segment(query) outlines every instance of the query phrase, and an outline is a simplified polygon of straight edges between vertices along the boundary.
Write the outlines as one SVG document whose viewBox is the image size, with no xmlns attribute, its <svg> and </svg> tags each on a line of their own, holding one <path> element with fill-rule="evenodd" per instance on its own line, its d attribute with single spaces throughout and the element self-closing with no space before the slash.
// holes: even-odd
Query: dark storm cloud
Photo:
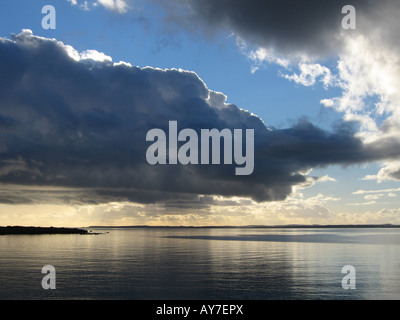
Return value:
<svg viewBox="0 0 400 320">
<path fill-rule="evenodd" d="M 371 30 L 368 25 L 372 23 L 374 28 L 378 25 L 385 25 L 388 17 L 395 18 L 400 8 L 400 3 L 396 0 L 384 0 L 380 1 L 364 0 L 248 0 L 175 0 L 168 1 L 154 0 L 163 5 L 168 13 L 167 17 L 168 22 L 193 31 L 202 30 L 207 34 L 212 34 L 221 30 L 232 31 L 243 39 L 261 47 L 272 47 L 283 53 L 289 54 L 296 53 L 304 53 L 316 55 L 328 54 L 337 51 L 341 44 L 339 36 L 342 29 L 342 20 L 344 16 L 341 9 L 346 5 L 353 5 L 356 9 L 358 31 L 365 29 Z"/>
<path fill-rule="evenodd" d="M 400 180 L 400 170 L 396 170 L 398 171 L 389 172 L 388 175 L 391 178 L 396 180 Z"/>
<path fill-rule="evenodd" d="M 400 147 L 390 140 L 366 146 L 345 125 L 332 132 L 323 131 L 305 120 L 286 130 L 268 130 L 259 118 L 233 105 L 226 105 L 222 94 L 210 91 L 194 72 L 131 67 L 124 65 L 114 65 L 110 62 L 76 61 L 67 54 L 68 48 L 55 41 L 36 37 L 26 30 L 12 40 L 0 40 L 0 180 L 1 186 L 0 201 L 5 203 L 32 202 L 46 202 L 53 197 L 58 201 L 69 203 L 97 203 L 126 200 L 144 203 L 177 201 L 196 202 L 199 194 L 250 197 L 258 201 L 281 200 L 290 194 L 293 186 L 316 181 L 303 173 L 311 168 L 336 164 L 346 165 L 396 157 L 399 153 Z M 178 128 L 207 129 L 255 129 L 255 170 L 251 176 L 235 176 L 234 166 L 218 165 L 176 165 L 150 166 L 146 160 L 146 151 L 151 143 L 146 142 L 146 133 L 152 128 L 160 128 L 167 132 L 170 120 L 178 120 Z M 25 187 L 42 186 L 37 190 L 23 191 Z M 8 185 L 21 186 L 19 193 Z M 56 188 L 53 195 L 44 185 Z M 66 192 L 62 188 L 72 188 Z"/>
</svg>

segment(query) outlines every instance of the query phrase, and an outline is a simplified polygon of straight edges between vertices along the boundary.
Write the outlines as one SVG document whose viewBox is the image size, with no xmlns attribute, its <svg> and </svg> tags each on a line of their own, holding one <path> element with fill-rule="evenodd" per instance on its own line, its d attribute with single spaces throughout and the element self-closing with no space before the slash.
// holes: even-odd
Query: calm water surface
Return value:
<svg viewBox="0 0 400 320">
<path fill-rule="evenodd" d="M 149 229 L 95 229 L 102 235 L 39 235 L 35 236 L 15 235 L 0 236 L 0 299 L 218 299 L 400 299 L 400 229 L 208 229 L 153 228 Z M 57 290 L 43 290 L 41 286 L 42 275 L 41 270 L 44 265 L 53 265 L 56 269 Z M 344 276 L 341 272 L 344 265 L 353 265 L 357 272 L 356 290 L 343 290 L 341 283 Z"/>
</svg>

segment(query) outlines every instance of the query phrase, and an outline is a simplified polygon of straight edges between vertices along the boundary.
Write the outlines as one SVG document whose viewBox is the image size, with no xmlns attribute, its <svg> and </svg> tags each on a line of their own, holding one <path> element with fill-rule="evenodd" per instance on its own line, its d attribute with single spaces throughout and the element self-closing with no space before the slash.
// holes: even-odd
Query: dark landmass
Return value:
<svg viewBox="0 0 400 320">
<path fill-rule="evenodd" d="M 47 227 L 49 228 L 43 227 L 31 227 L 11 226 L 6 227 L 0 227 L 0 235 L 29 235 L 52 234 L 79 234 L 83 235 L 88 234 L 95 234 L 88 231 L 83 229 L 73 228 L 63 228 Z"/>
<path fill-rule="evenodd" d="M 371 228 L 400 228 L 400 225 L 383 224 L 379 225 L 276 225 L 272 226 L 260 225 L 236 226 L 149 226 L 145 225 L 131 226 L 91 226 L 87 228 L 100 229 L 152 229 L 150 228 L 157 229 L 212 229 L 253 229 L 257 228 L 262 229 L 343 229 L 362 228 L 366 229 Z M 67 228 L 45 227 L 32 227 L 10 226 L 5 227 L 0 227 L 0 235 L 30 235 L 53 234 L 68 234 L 91 235 L 97 235 L 102 233 L 96 233 L 89 230 L 77 228 Z"/>
<path fill-rule="evenodd" d="M 134 229 L 149 228 L 160 228 L 171 229 L 175 228 L 190 229 L 249 229 L 255 228 L 266 229 L 326 229 L 343 229 L 362 228 L 366 229 L 371 228 L 400 228 L 400 225 L 385 224 L 377 225 L 371 225 L 368 224 L 364 225 L 276 225 L 272 226 L 260 225 L 236 226 L 149 226 L 145 225 L 131 226 L 91 226 L 88 228 L 98 228 L 117 229 L 130 228 Z"/>
</svg>

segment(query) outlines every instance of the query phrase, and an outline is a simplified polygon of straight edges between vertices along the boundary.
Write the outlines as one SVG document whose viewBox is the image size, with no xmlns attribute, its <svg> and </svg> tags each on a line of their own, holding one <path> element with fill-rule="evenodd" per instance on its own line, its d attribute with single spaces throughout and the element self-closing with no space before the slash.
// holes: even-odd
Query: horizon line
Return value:
<svg viewBox="0 0 400 320">
<path fill-rule="evenodd" d="M 212 229 L 225 228 L 266 228 L 264 229 L 273 228 L 400 228 L 400 225 L 394 225 L 389 223 L 387 224 L 337 224 L 339 225 L 329 224 L 325 225 L 313 224 L 309 225 L 305 224 L 275 225 L 253 225 L 233 226 L 229 225 L 221 226 L 184 226 L 166 226 L 138 225 L 116 226 L 95 226 L 82 227 L 85 228 L 133 228 L 172 228 L 203 229 L 208 228 Z"/>
</svg>

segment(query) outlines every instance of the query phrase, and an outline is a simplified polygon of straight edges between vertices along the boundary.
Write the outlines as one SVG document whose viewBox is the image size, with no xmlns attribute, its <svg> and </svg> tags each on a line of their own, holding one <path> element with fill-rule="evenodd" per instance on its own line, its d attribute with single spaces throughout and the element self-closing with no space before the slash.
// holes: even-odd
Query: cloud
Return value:
<svg viewBox="0 0 400 320">
<path fill-rule="evenodd" d="M 398 36 L 400 29 L 398 18 L 400 11 L 400 2 L 395 0 L 371 1 L 304 0 L 264 1 L 252 0 L 244 2 L 240 0 L 177 0 L 165 2 L 159 1 L 168 11 L 167 22 L 185 26 L 185 30 L 203 30 L 205 35 L 218 33 L 222 31 L 231 32 L 236 36 L 238 48 L 253 61 L 252 72 L 256 71 L 264 63 L 275 63 L 289 70 L 296 64 L 299 71 L 291 75 L 283 74 L 287 79 L 306 86 L 312 86 L 321 81 L 325 87 L 335 86 L 343 90 L 343 96 L 321 100 L 322 105 L 333 108 L 344 114 L 345 121 L 356 121 L 360 123 L 362 137 L 371 141 L 378 135 L 400 135 L 400 110 L 400 96 L 397 89 L 400 83 L 400 65 L 398 57 L 399 46 Z M 341 9 L 346 5 L 352 5 L 356 8 L 357 24 L 356 30 L 344 30 L 341 23 L 344 16 Z M 323 61 L 327 58 L 339 58 L 336 73 L 321 63 L 314 62 L 319 59 Z M 256 47 L 249 50 L 249 46 Z"/>
<path fill-rule="evenodd" d="M 375 180 L 379 183 L 390 180 L 400 180 L 400 162 L 396 161 L 391 161 L 393 162 L 389 162 L 385 163 L 378 173 L 379 174 L 373 175 L 369 175 L 365 176 L 362 180 L 368 181 L 369 180 Z"/>
<path fill-rule="evenodd" d="M 392 197 L 390 198 L 396 197 L 396 194 L 392 193 L 389 193 L 385 194 L 381 193 L 382 194 L 371 194 L 364 196 L 364 199 L 367 200 L 378 200 L 384 197 Z"/>
<path fill-rule="evenodd" d="M 264 1 L 252 0 L 244 2 L 240 0 L 174 0 L 166 2 L 158 0 L 153 0 L 162 4 L 168 13 L 166 21 L 170 24 L 177 24 L 187 30 L 203 30 L 205 35 L 226 31 L 235 35 L 238 49 L 248 56 L 253 63 L 251 71 L 255 72 L 265 63 L 274 63 L 284 68 L 282 75 L 289 80 L 305 86 L 313 86 L 321 82 L 325 88 L 336 87 L 342 90 L 342 96 L 322 99 L 320 103 L 341 113 L 345 121 L 354 121 L 360 124 L 360 137 L 370 142 L 378 138 L 400 136 L 400 96 L 397 89 L 400 84 L 400 62 L 398 58 L 400 25 L 398 18 L 400 11 L 400 2 L 395 0 L 371 1 L 304 0 Z M 353 5 L 356 10 L 357 23 L 356 30 L 343 30 L 342 25 L 343 14 L 341 9 L 346 5 Z M 336 68 L 324 66 L 324 62 L 338 59 Z M 398 173 L 396 169 L 390 176 L 397 177 Z M 294 69 L 299 69 L 291 74 L 286 73 Z"/>
<path fill-rule="evenodd" d="M 7 225 L 33 225 L 75 227 L 98 225 L 108 226 L 135 225 L 178 226 L 182 225 L 191 226 L 262 225 L 313 224 L 400 224 L 400 211 L 396 209 L 381 209 L 377 211 L 368 211 L 369 207 L 361 206 L 351 206 L 352 213 L 333 212 L 329 207 L 341 199 L 320 194 L 306 198 L 303 194 L 298 193 L 288 197 L 286 201 L 258 203 L 248 199 L 239 197 L 227 198 L 216 196 L 202 196 L 192 201 L 172 201 L 168 204 L 158 203 L 146 205 L 128 202 L 112 202 L 95 205 L 91 204 L 82 205 L 48 204 L 33 205 L 29 204 L 24 205 L 0 204 L 0 210 L 2 214 L 2 224 Z M 44 194 L 46 190 L 38 190 L 38 194 Z M 181 205 L 186 202 L 190 205 Z"/>
<path fill-rule="evenodd" d="M 10 39 L 0 39 L 0 70 L 3 76 L 0 81 L 0 183 L 3 183 L 0 201 L 10 203 L 47 202 L 53 197 L 60 201 L 95 204 L 116 201 L 147 203 L 175 201 L 198 201 L 200 195 L 211 195 L 247 197 L 257 201 L 277 201 L 285 199 L 297 187 L 312 185 L 320 179 L 308 175 L 309 169 L 337 164 L 348 165 L 398 157 L 400 152 L 398 140 L 387 139 L 367 144 L 355 136 L 349 124 L 340 125 L 332 132 L 324 131 L 304 119 L 288 129 L 267 129 L 259 117 L 226 102 L 224 94 L 210 90 L 194 72 L 173 69 L 169 70 L 133 67 L 125 62 L 113 63 L 111 57 L 93 50 L 80 53 L 71 47 L 55 40 L 36 36 L 28 29 Z M 146 160 L 146 151 L 150 144 L 146 140 L 146 133 L 153 128 L 160 128 L 167 132 L 170 120 L 177 120 L 179 129 L 192 128 L 198 132 L 202 129 L 255 129 L 255 170 L 251 176 L 237 177 L 234 173 L 234 165 L 178 165 L 150 166 Z M 60 188 L 53 194 L 47 190 L 45 195 L 34 191 L 22 192 L 25 188 L 34 186 Z M 21 186 L 20 192 L 11 191 L 8 185 Z M 70 189 L 76 190 L 72 198 Z M 322 181 L 331 180 L 322 176 Z"/>
<path fill-rule="evenodd" d="M 371 194 L 375 194 L 388 193 L 392 194 L 394 192 L 400 192 L 400 188 L 394 189 L 393 187 L 392 189 L 374 190 L 359 190 L 352 193 L 356 195 Z"/>
<path fill-rule="evenodd" d="M 389 7 L 399 8 L 398 2 L 391 0 L 384 0 L 377 3 L 373 1 L 335 0 L 320 1 L 316 0 L 286 0 L 280 1 L 268 0 L 264 1 L 252 0 L 245 1 L 237 0 L 174 0 L 170 1 L 154 0 L 162 4 L 168 13 L 167 21 L 183 26 L 186 30 L 203 30 L 205 34 L 214 34 L 221 31 L 233 32 L 243 40 L 261 48 L 275 48 L 278 52 L 289 55 L 298 54 L 305 54 L 313 56 L 319 56 L 337 52 L 338 47 L 342 45 L 340 34 L 342 30 L 342 20 L 344 16 L 342 9 L 346 4 L 355 6 L 357 13 L 357 28 L 372 28 L 377 19 L 382 18 L 382 8 Z M 394 20 L 395 12 L 389 16 Z"/>
<path fill-rule="evenodd" d="M 290 23 L 285 26 L 286 20 L 282 18 L 280 27 L 286 32 L 263 30 L 261 23 L 254 22 L 254 28 L 258 28 L 256 39 L 250 35 L 233 19 L 235 10 L 234 8 L 227 12 L 230 27 L 239 30 L 241 40 L 239 48 L 253 61 L 252 72 L 258 70 L 263 63 L 274 63 L 282 66 L 284 70 L 281 74 L 287 79 L 301 85 L 312 86 L 322 83 L 325 88 L 334 87 L 342 91 L 340 96 L 320 100 L 322 105 L 334 109 L 342 115 L 345 121 L 356 122 L 360 125 L 358 136 L 365 142 L 371 142 L 387 138 L 400 140 L 400 95 L 397 89 L 400 85 L 400 62 L 398 58 L 400 25 L 398 18 L 400 11 L 400 2 L 392 0 L 378 1 L 346 2 L 355 6 L 357 13 L 357 30 L 342 30 L 339 22 L 342 16 L 335 16 L 336 25 L 329 23 L 338 11 L 333 9 L 333 1 L 325 1 L 310 12 L 310 16 L 321 14 L 321 19 L 312 19 L 310 25 L 315 25 L 315 30 L 308 35 L 301 28 L 295 29 L 295 23 Z M 400 167 L 398 161 L 384 161 L 382 167 L 376 175 L 368 175 L 365 179 L 381 182 L 389 180 L 400 180 Z M 251 26 L 251 19 L 245 19 L 246 15 L 255 17 L 250 9 L 238 20 Z M 283 9 L 292 1 L 283 1 L 275 5 L 282 8 L 280 15 L 285 16 L 289 14 Z M 298 38 L 303 44 L 291 41 L 285 32 L 296 34 Z M 258 49 L 247 49 L 247 42 L 252 42 Z M 328 67 L 324 63 L 332 65 L 332 60 L 327 58 L 337 59 L 337 65 Z M 262 4 L 254 4 L 253 8 L 264 5 L 268 6 L 269 0 Z M 263 44 L 262 37 L 272 40 Z M 327 25 L 322 21 L 329 16 Z M 344 4 L 336 1 L 338 7 Z M 261 11 L 259 15 L 268 15 Z M 292 10 L 294 6 L 289 8 L 288 12 Z M 324 41 L 331 41 L 330 45 Z M 302 6 L 302 1 L 297 2 Z M 289 70 L 293 74 L 287 74 Z"/>
<path fill-rule="evenodd" d="M 126 1 L 124 0 L 97 0 L 98 3 L 107 9 L 122 14 L 127 12 L 129 8 L 129 7 Z"/>
<path fill-rule="evenodd" d="M 264 63 L 273 63 L 285 68 L 281 75 L 287 79 L 301 85 L 310 86 L 322 83 L 325 88 L 334 87 L 341 89 L 341 96 L 322 99 L 320 104 L 334 109 L 342 114 L 345 121 L 360 123 L 359 137 L 368 142 L 387 137 L 400 139 L 400 96 L 397 89 L 400 84 L 400 63 L 398 58 L 400 26 L 398 19 L 400 12 L 400 2 L 396 0 L 371 1 L 337 0 L 320 1 L 316 0 L 303 0 L 265 1 L 251 0 L 244 2 L 240 0 L 173 0 L 169 1 L 151 0 L 162 6 L 166 13 L 165 21 L 169 27 L 164 30 L 171 30 L 170 26 L 178 26 L 180 30 L 199 32 L 206 37 L 221 33 L 233 35 L 240 51 L 249 57 L 252 62 L 251 72 L 256 72 Z M 342 25 L 343 14 L 341 9 L 346 5 L 352 5 L 356 8 L 357 26 L 356 30 L 343 30 Z M 391 170 L 396 165 L 387 160 L 377 178 L 381 181 L 392 179 L 399 180 L 399 170 Z M 324 66 L 327 58 L 339 59 L 336 68 Z M 117 8 L 116 1 L 100 0 L 109 8 Z"/>
<path fill-rule="evenodd" d="M 320 104 L 333 109 L 342 114 L 345 121 L 353 121 L 361 124 L 358 134 L 364 141 L 369 142 L 387 137 L 400 139 L 400 96 L 397 89 L 400 84 L 400 62 L 398 58 L 399 45 L 397 39 L 400 29 L 400 25 L 395 18 L 400 12 L 400 3 L 387 0 L 379 3 L 375 10 L 358 10 L 360 14 L 357 30 L 350 32 L 342 30 L 338 31 L 337 37 L 341 39 L 340 44 L 336 49 L 337 65 L 333 68 L 313 61 L 311 55 L 302 55 L 300 61 L 291 60 L 284 66 L 286 70 L 281 72 L 285 78 L 298 84 L 306 86 L 313 86 L 321 82 L 325 88 L 336 87 L 342 91 L 341 95 L 337 97 L 322 99 Z M 397 179 L 398 171 L 393 162 L 385 162 L 384 169 L 380 174 L 382 179 Z M 257 68 L 263 62 L 276 63 L 280 53 L 275 52 L 273 57 L 267 54 L 265 59 L 259 55 L 254 60 Z M 292 71 L 294 69 L 299 69 L 291 74 L 286 74 L 288 70 Z M 355 6 L 363 8 L 365 1 Z M 266 50 L 261 48 L 256 51 Z"/>
<path fill-rule="evenodd" d="M 2 213 L 2 222 L 6 225 L 10 224 L 27 225 L 37 224 L 49 226 L 49 220 L 53 226 L 62 226 L 125 225 L 162 225 L 177 226 L 182 225 L 191 226 L 222 225 L 270 225 L 296 223 L 332 223 L 336 216 L 324 206 L 339 199 L 318 195 L 305 200 L 301 193 L 295 196 L 290 196 L 286 202 L 279 202 L 257 203 L 251 200 L 237 197 L 227 198 L 216 196 L 201 196 L 194 200 L 172 200 L 166 203 L 145 204 L 147 205 L 128 202 L 112 202 L 100 204 L 85 204 L 77 206 L 72 203 L 66 204 L 44 204 L 36 205 L 28 204 L 24 205 L 0 204 L 0 209 Z M 37 191 L 43 194 L 44 190 Z"/>
<path fill-rule="evenodd" d="M 88 11 L 92 9 L 92 8 L 97 6 L 97 3 L 95 2 L 84 1 L 72 0 L 66 0 L 71 3 L 72 6 L 76 6 L 80 9 L 84 11 Z"/>
<path fill-rule="evenodd" d="M 377 200 L 382 199 L 380 198 L 387 196 L 384 194 L 370 194 L 372 195 L 368 195 L 364 196 L 364 199 L 367 200 Z"/>
<path fill-rule="evenodd" d="M 93 1 L 87 0 L 83 1 L 79 0 L 66 0 L 71 3 L 72 6 L 77 6 L 82 10 L 87 11 L 91 10 L 96 7 L 101 6 L 110 11 L 115 12 L 120 14 L 124 14 L 128 12 L 130 8 L 130 5 L 129 5 L 127 0 L 91 0 Z"/>
<path fill-rule="evenodd" d="M 298 84 L 305 86 L 312 86 L 316 84 L 317 80 L 323 83 L 325 87 L 331 86 L 333 85 L 333 81 L 330 69 L 319 64 L 312 64 L 300 63 L 299 66 L 300 74 L 294 74 L 290 76 L 288 75 L 284 75 L 284 78 L 293 81 Z"/>
<path fill-rule="evenodd" d="M 331 177 L 327 175 L 321 177 L 317 180 L 320 182 L 337 182 L 337 180 L 336 179 Z"/>
<path fill-rule="evenodd" d="M 370 202 L 356 203 L 349 203 L 346 205 L 353 206 L 367 206 L 376 204 L 376 201 L 368 201 Z"/>
</svg>

